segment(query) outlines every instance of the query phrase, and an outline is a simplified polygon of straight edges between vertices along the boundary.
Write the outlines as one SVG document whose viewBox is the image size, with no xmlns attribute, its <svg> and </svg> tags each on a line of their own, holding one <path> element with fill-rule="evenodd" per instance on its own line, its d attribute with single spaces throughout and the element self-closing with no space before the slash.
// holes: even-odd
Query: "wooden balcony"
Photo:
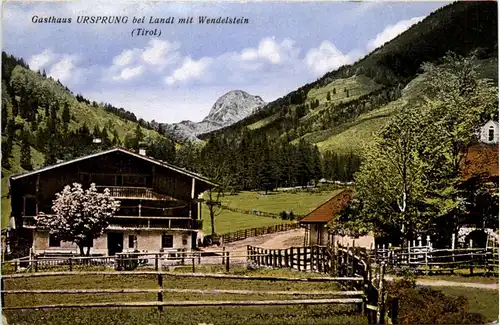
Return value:
<svg viewBox="0 0 500 325">
<path fill-rule="evenodd" d="M 159 193 L 155 192 L 152 188 L 142 187 L 134 187 L 112 186 L 96 186 L 99 191 L 104 191 L 105 187 L 110 190 L 110 195 L 115 198 L 124 199 L 141 199 L 158 200 L 177 201 L 177 200 L 169 196 Z"/>
<path fill-rule="evenodd" d="M 152 230 L 156 229 L 161 230 L 201 230 L 203 225 L 202 220 L 182 217 L 164 217 L 142 216 L 115 216 L 110 222 L 110 224 L 107 229 L 114 230 Z M 36 229 L 36 221 L 34 216 L 25 216 L 23 220 L 23 228 Z"/>
</svg>

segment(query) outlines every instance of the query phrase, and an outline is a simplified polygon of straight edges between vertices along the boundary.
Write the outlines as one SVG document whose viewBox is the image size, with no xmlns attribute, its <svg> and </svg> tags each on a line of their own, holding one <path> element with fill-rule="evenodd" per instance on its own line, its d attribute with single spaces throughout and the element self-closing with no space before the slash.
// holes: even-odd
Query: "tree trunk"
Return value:
<svg viewBox="0 0 500 325">
<path fill-rule="evenodd" d="M 211 230 L 212 234 L 215 234 L 214 216 L 214 213 L 212 209 L 210 209 L 210 213 L 211 225 Z"/>
<path fill-rule="evenodd" d="M 77 244 L 80 252 L 80 256 L 84 256 L 84 245 L 82 244 Z"/>
<path fill-rule="evenodd" d="M 87 246 L 87 251 L 86 256 L 90 256 L 90 246 Z"/>
</svg>

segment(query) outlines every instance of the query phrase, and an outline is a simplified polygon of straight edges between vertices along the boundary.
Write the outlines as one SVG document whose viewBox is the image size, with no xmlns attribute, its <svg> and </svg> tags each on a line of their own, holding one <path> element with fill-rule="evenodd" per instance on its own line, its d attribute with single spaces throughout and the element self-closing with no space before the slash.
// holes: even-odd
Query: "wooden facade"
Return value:
<svg viewBox="0 0 500 325">
<path fill-rule="evenodd" d="M 216 185 L 202 176 L 145 156 L 120 148 L 110 150 L 19 175 L 12 176 L 9 181 L 13 217 L 17 226 L 16 232 L 19 239 L 18 246 L 25 251 L 31 248 L 37 253 L 48 251 L 66 251 L 74 249 L 73 245 L 56 245 L 50 242 L 48 235 L 37 229 L 35 217 L 41 212 L 48 214 L 52 213 L 51 206 L 56 193 L 60 192 L 65 186 L 76 182 L 87 188 L 94 182 L 100 191 L 108 188 L 112 196 L 119 200 L 121 205 L 103 237 L 96 240 L 92 248 L 92 253 L 111 254 L 121 250 L 134 249 L 153 251 L 169 248 L 191 249 L 195 247 L 197 232 L 202 228 L 200 194 Z"/>
</svg>

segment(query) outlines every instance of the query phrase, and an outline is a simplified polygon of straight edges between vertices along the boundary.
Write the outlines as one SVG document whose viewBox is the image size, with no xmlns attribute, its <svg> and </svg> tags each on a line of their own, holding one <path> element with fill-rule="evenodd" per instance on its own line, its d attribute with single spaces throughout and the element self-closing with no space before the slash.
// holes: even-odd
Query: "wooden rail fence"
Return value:
<svg viewBox="0 0 500 325">
<path fill-rule="evenodd" d="M 416 273 L 429 274 L 448 272 L 453 273 L 459 269 L 469 269 L 470 275 L 474 274 L 474 269 L 479 269 L 486 270 L 486 274 L 498 274 L 498 267 L 499 263 L 498 252 L 498 247 L 480 248 L 446 249 L 433 249 L 427 246 L 417 246 L 410 249 L 392 248 L 387 248 L 377 249 L 370 252 L 370 257 L 373 262 L 379 263 L 383 260 L 392 269 L 407 267 Z"/>
<path fill-rule="evenodd" d="M 281 214 L 279 213 L 274 213 L 257 210 L 258 209 L 248 210 L 231 207 L 227 205 L 220 206 L 224 209 L 245 214 L 261 216 L 273 218 L 278 219 L 276 218 L 281 218 Z M 294 213 L 294 218 L 297 219 L 303 217 L 303 215 L 295 215 Z"/>
<path fill-rule="evenodd" d="M 340 304 L 360 304 L 364 302 L 363 291 L 327 291 L 323 292 L 315 291 L 267 291 L 245 290 L 211 290 L 164 288 L 163 281 L 165 277 L 183 277 L 229 279 L 260 281 L 322 282 L 334 282 L 353 281 L 349 278 L 321 277 L 299 278 L 221 274 L 187 273 L 156 272 L 150 271 L 138 271 L 136 272 L 55 272 L 27 273 L 6 275 L 2 277 L 1 282 L 2 306 L 3 310 L 63 309 L 72 308 L 116 308 L 157 307 L 161 312 L 165 306 L 185 307 L 200 306 L 250 306 L 273 305 L 297 305 Z M 91 275 L 113 275 L 123 276 L 154 275 L 157 279 L 158 289 L 136 289 L 132 288 L 122 289 L 73 289 L 31 290 L 8 290 L 5 286 L 8 281 L 19 278 L 71 276 L 70 275 L 86 276 Z M 5 295 L 48 294 L 90 294 L 88 293 L 98 294 L 121 293 L 157 293 L 157 301 L 121 302 L 80 303 L 64 304 L 54 304 L 27 306 L 5 306 Z M 301 299 L 259 300 L 237 301 L 164 301 L 164 292 L 211 294 L 218 294 L 222 293 L 229 294 L 252 295 L 256 294 L 306 296 L 331 296 L 337 298 Z"/>
<path fill-rule="evenodd" d="M 393 324 L 397 322 L 398 299 L 394 297 L 388 297 L 383 287 L 383 280 L 386 269 L 386 263 L 382 261 L 379 266 L 377 277 L 373 277 L 370 262 L 370 253 L 366 248 L 343 246 L 334 243 L 333 245 L 323 246 L 292 247 L 287 249 L 274 249 L 270 250 L 252 246 L 247 246 L 248 260 L 258 266 L 277 268 L 289 268 L 304 271 L 325 273 L 331 276 L 344 279 L 345 285 L 342 287 L 346 290 L 359 290 L 363 292 L 360 308 L 367 317 L 369 324 Z"/>
<path fill-rule="evenodd" d="M 248 255 L 240 255 L 223 250 L 211 252 L 209 256 L 203 256 L 204 252 L 196 251 L 174 252 L 159 252 L 155 253 L 143 252 L 139 252 L 121 253 L 114 256 L 55 256 L 51 257 L 37 256 L 30 256 L 3 262 L 2 265 L 10 265 L 15 273 L 22 271 L 27 272 L 42 272 L 53 270 L 72 272 L 78 268 L 99 267 L 99 266 L 112 268 L 116 270 L 135 270 L 139 268 L 153 268 L 156 272 L 172 266 L 191 266 L 193 273 L 196 269 L 196 265 L 209 264 L 221 264 L 225 266 L 225 270 L 229 272 L 231 264 L 244 264 Z"/>
<path fill-rule="evenodd" d="M 296 223 L 284 223 L 265 227 L 253 228 L 241 230 L 235 232 L 225 233 L 220 235 L 220 238 L 223 243 L 228 243 L 241 240 L 252 237 L 279 232 L 297 229 L 300 228 L 300 225 Z"/>
</svg>

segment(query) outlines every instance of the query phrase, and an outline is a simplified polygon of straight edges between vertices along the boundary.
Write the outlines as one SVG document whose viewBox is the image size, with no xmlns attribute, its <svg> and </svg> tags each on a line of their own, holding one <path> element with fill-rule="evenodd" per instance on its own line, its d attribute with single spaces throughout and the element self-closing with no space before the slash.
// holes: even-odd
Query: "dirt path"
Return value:
<svg viewBox="0 0 500 325">
<path fill-rule="evenodd" d="M 249 238 L 231 243 L 225 245 L 225 250 L 231 252 L 231 260 L 246 261 L 247 245 L 255 246 L 267 249 L 281 249 L 288 248 L 292 246 L 302 246 L 304 238 L 305 230 L 303 229 L 298 229 L 289 231 L 263 235 Z M 498 290 L 498 283 L 488 283 L 490 284 L 481 283 L 461 282 L 436 279 L 419 279 L 415 282 L 420 286 L 441 286 L 445 287 L 449 286 L 456 287 L 466 287 L 479 289 Z M 223 248 L 218 247 L 205 249 L 205 251 L 219 251 Z M 391 280 L 395 278 L 391 276 L 387 276 L 386 279 Z"/>
<path fill-rule="evenodd" d="M 294 230 L 252 237 L 239 241 L 229 243 L 225 245 L 225 250 L 230 252 L 231 260 L 235 259 L 237 260 L 246 261 L 247 245 L 255 246 L 268 249 L 281 249 L 293 246 L 299 246 L 303 245 L 305 231 L 303 228 Z M 221 251 L 222 247 L 211 248 L 203 249 L 205 251 Z"/>
<path fill-rule="evenodd" d="M 416 284 L 420 286 L 431 286 L 450 287 L 448 286 L 455 287 L 466 287 L 478 289 L 498 290 L 498 283 L 491 283 L 487 284 L 483 283 L 463 282 L 433 279 L 416 279 Z M 390 276 L 384 277 L 388 280 L 392 280 L 395 278 Z"/>
</svg>

